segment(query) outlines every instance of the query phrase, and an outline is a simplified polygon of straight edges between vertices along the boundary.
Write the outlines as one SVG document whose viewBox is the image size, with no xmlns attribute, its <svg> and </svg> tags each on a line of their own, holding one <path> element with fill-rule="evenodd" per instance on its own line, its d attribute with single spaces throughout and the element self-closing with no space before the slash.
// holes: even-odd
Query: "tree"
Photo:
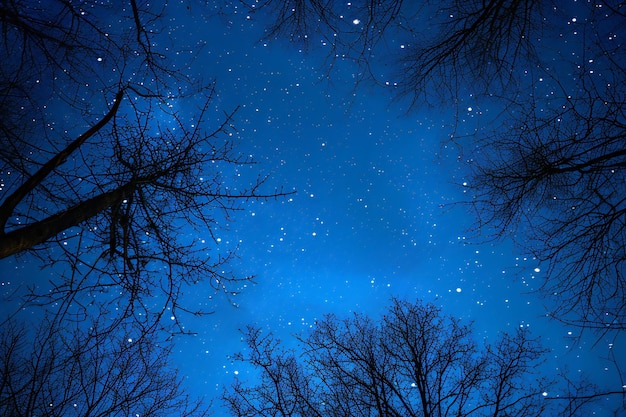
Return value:
<svg viewBox="0 0 626 417">
<path fill-rule="evenodd" d="M 132 323 L 113 332 L 103 330 L 97 320 L 91 321 L 89 326 L 65 323 L 63 327 L 57 324 L 55 315 L 47 315 L 45 319 L 29 328 L 12 321 L 3 325 L 0 335 L 0 415 L 17 417 L 42 416 L 168 416 L 172 415 L 189 416 L 206 416 L 209 412 L 201 403 L 190 399 L 181 387 L 181 378 L 168 362 L 171 344 L 160 345 L 152 336 L 134 332 Z"/>
<path fill-rule="evenodd" d="M 237 416 L 323 416 L 327 415 L 356 416 L 378 415 L 383 416 L 542 416 L 554 403 L 547 404 L 542 394 L 546 389 L 554 390 L 553 382 L 540 376 L 538 367 L 545 351 L 526 329 L 518 328 L 512 333 L 502 333 L 494 343 L 481 346 L 472 339 L 472 326 L 462 324 L 459 319 L 444 316 L 436 306 L 419 302 L 412 303 L 394 299 L 388 313 L 377 323 L 367 316 L 356 314 L 351 318 L 340 320 L 331 315 L 318 322 L 308 336 L 299 339 L 302 348 L 299 352 L 285 349 L 271 335 L 263 335 L 260 329 L 251 327 L 246 332 L 247 353 L 237 355 L 237 359 L 251 364 L 259 373 L 260 385 L 250 386 L 238 379 L 225 392 L 223 397 L 231 414 Z"/>
<path fill-rule="evenodd" d="M 383 74 L 395 74 L 394 91 L 407 98 L 411 109 L 436 96 L 446 107 L 480 120 L 478 128 L 463 128 L 460 115 L 450 136 L 463 151 L 458 160 L 470 169 L 462 182 L 469 184 L 470 205 L 477 215 L 477 230 L 481 235 L 491 228 L 488 238 L 514 238 L 524 251 L 540 260 L 547 276 L 541 292 L 554 303 L 548 312 L 557 319 L 586 328 L 623 331 L 626 321 L 625 239 L 626 207 L 623 197 L 625 160 L 624 143 L 626 120 L 624 110 L 626 59 L 620 33 L 626 21 L 623 4 L 608 1 L 584 2 L 548 2 L 514 0 L 422 2 L 350 2 L 350 6 L 336 6 L 320 15 L 320 1 L 289 2 L 268 30 L 268 35 L 296 34 L 298 39 L 335 39 L 329 55 L 359 63 L 357 82 L 365 76 L 385 85 Z M 266 1 L 255 9 L 277 8 L 276 2 Z M 367 16 L 360 25 L 350 25 L 353 17 Z M 383 72 L 383 62 L 391 63 L 392 69 Z"/>
<path fill-rule="evenodd" d="M 69 296 L 83 306 L 93 302 L 93 293 L 101 293 L 100 299 L 118 306 L 124 315 L 155 324 L 166 311 L 176 318 L 176 311 L 187 309 L 178 302 L 183 287 L 206 280 L 218 291 L 233 291 L 228 284 L 240 280 L 226 269 L 235 247 L 218 247 L 219 235 L 243 200 L 276 198 L 286 194 L 281 190 L 262 191 L 266 177 L 247 174 L 254 162 L 235 152 L 236 132 L 231 124 L 234 112 L 219 114 L 213 102 L 214 82 L 203 83 L 184 71 L 187 62 L 175 61 L 159 49 L 178 57 L 178 51 L 165 45 L 170 40 L 162 22 L 165 9 L 131 0 L 125 6 L 56 0 L 45 6 L 29 1 L 7 1 L 0 6 L 0 27 L 4 39 L 0 46 L 0 108 L 4 114 L 0 124 L 0 171 L 3 181 L 0 197 L 0 258 L 17 255 L 38 256 L 45 266 L 67 261 L 62 277 L 40 293 L 31 290 L 30 300 L 56 300 Z M 174 110 L 182 102 L 195 110 L 192 117 Z M 226 175 L 243 171 L 247 183 L 237 183 Z M 200 45 L 180 45 L 191 50 Z M 75 298 L 81 291 L 88 299 Z M 213 128 L 205 126 L 214 118 Z"/>
<path fill-rule="evenodd" d="M 598 329 L 603 332 L 626 329 L 626 204 L 623 185 L 626 180 L 626 119 L 624 93 L 619 81 L 626 75 L 626 67 L 617 67 L 614 74 L 605 71 L 597 78 L 586 64 L 581 68 L 577 90 L 560 85 L 560 98 L 544 107 L 538 107 L 541 101 L 535 100 L 536 106 L 527 106 L 511 114 L 507 125 L 482 138 L 477 148 L 478 157 L 473 164 L 473 174 L 468 186 L 473 195 L 473 204 L 481 225 L 492 227 L 499 236 L 520 232 L 515 240 L 547 268 L 543 291 L 551 300 L 551 314 L 561 320 L 582 327 Z M 603 59 L 595 56 L 591 61 Z"/>
<path fill-rule="evenodd" d="M 0 114 L 0 258 L 20 257 L 54 269 L 54 278 L 14 292 L 16 311 L 0 323 L 0 414 L 14 416 L 207 415 L 207 409 L 189 399 L 168 360 L 172 347 L 169 334 L 185 330 L 178 320 L 180 312 L 202 313 L 183 304 L 181 297 L 187 286 L 206 280 L 215 290 L 231 293 L 239 278 L 227 268 L 237 248 L 221 242 L 219 234 L 226 229 L 233 213 L 248 199 L 274 199 L 286 194 L 281 190 L 264 191 L 266 178 L 253 170 L 255 162 L 236 151 L 237 133 L 232 124 L 236 109 L 223 113 L 215 104 L 216 82 L 204 82 L 188 69 L 200 44 L 172 43 L 171 30 L 164 19 L 171 6 L 131 0 L 122 3 L 58 0 L 44 2 L 8 0 L 0 2 Z"/>
<path fill-rule="evenodd" d="M 626 57 L 622 47 L 610 41 L 626 16 L 609 4 L 602 3 L 578 17 L 582 25 L 579 44 L 569 58 L 565 55 L 551 67 L 529 71 L 529 87 L 526 92 L 507 99 L 509 110 L 500 125 L 477 135 L 475 157 L 470 163 L 472 174 L 468 184 L 481 227 L 492 227 L 496 236 L 513 236 L 517 243 L 544 266 L 547 278 L 542 286 L 542 292 L 551 300 L 549 314 L 566 323 L 603 332 L 622 331 L 626 328 L 626 203 L 623 196 L 623 185 L 626 178 L 626 154 L 624 146 L 626 136 L 625 89 L 622 81 L 626 75 Z"/>
</svg>

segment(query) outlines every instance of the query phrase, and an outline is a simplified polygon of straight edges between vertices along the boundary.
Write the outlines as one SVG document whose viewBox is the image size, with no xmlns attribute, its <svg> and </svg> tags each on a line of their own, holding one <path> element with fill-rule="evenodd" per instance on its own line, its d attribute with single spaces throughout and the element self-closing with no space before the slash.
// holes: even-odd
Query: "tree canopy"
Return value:
<svg viewBox="0 0 626 417">
<path fill-rule="evenodd" d="M 3 416 L 127 416 L 131 415 L 152 416 L 208 416 L 208 407 L 188 396 L 182 386 L 182 379 L 171 363 L 170 354 L 172 347 L 170 343 L 162 344 L 150 334 L 143 334 L 132 330 L 132 323 L 125 323 L 124 332 L 108 332 L 105 316 L 91 319 L 87 324 L 58 323 L 59 316 L 47 315 L 43 320 L 28 327 L 13 321 L 4 323 L 0 332 L 0 409 Z"/>
<path fill-rule="evenodd" d="M 290 192 L 270 186 L 252 159 L 237 152 L 236 108 L 223 110 L 216 101 L 216 81 L 199 79 L 182 59 L 203 45 L 172 43 L 163 6 L 130 0 L 125 3 L 10 0 L 0 3 L 0 209 L 0 258 L 33 259 L 59 273 L 50 280 L 15 292 L 21 307 L 48 305 L 57 309 L 28 328 L 18 324 L 16 314 L 4 320 L 0 338 L 0 410 L 10 415 L 64 415 L 71 411 L 83 415 L 123 415 L 206 414 L 206 410 L 187 398 L 168 362 L 171 347 L 162 333 L 185 332 L 179 313 L 201 314 L 200 309 L 183 303 L 183 294 L 191 286 L 205 281 L 215 291 L 231 294 L 245 277 L 228 269 L 236 250 L 219 239 L 243 201 L 281 198 Z M 547 269 L 543 288 L 552 317 L 584 328 L 623 331 L 626 323 L 626 237 L 624 80 L 626 76 L 624 5 L 606 1 L 564 3 L 514 0 L 421 2 L 392 1 L 340 3 L 326 0 L 260 1 L 249 5 L 250 12 L 274 16 L 265 36 L 290 39 L 301 48 L 324 48 L 329 77 L 339 60 L 353 63 L 355 85 L 367 82 L 389 89 L 409 112 L 433 100 L 477 115 L 496 114 L 465 137 L 452 137 L 464 152 L 459 158 L 467 173 L 468 205 L 477 215 L 477 231 L 498 238 L 511 237 Z M 527 331 L 519 329 L 484 346 L 472 338 L 472 329 L 430 305 L 396 300 L 380 323 L 360 314 L 344 321 L 330 315 L 318 323 L 311 334 L 300 339 L 303 353 L 282 349 L 274 338 L 253 327 L 247 331 L 248 354 L 238 357 L 257 368 L 261 383 L 251 387 L 239 381 L 223 396 L 234 415 L 483 415 L 540 415 L 550 406 L 541 395 L 552 382 L 534 373 L 545 351 Z M 575 416 L 586 401 L 599 395 L 572 393 L 562 414 Z"/>
<path fill-rule="evenodd" d="M 232 214 L 248 199 L 276 199 L 289 193 L 266 185 L 267 178 L 249 157 L 237 152 L 238 138 L 232 122 L 237 108 L 222 110 L 215 104 L 216 84 L 187 71 L 198 45 L 171 42 L 163 5 L 129 0 L 125 2 L 0 1 L 0 179 L 0 260 L 11 257 L 20 262 L 36 263 L 53 271 L 49 282 L 18 282 L 8 304 L 15 310 L 2 319 L 0 338 L 0 415 L 49 415 L 119 416 L 206 415 L 206 409 L 187 398 L 179 377 L 170 365 L 171 333 L 187 331 L 179 318 L 182 312 L 200 314 L 208 311 L 182 303 L 181 296 L 190 286 L 204 282 L 208 300 L 215 291 L 230 296 L 247 276 L 238 276 L 228 268 L 237 247 L 220 243 L 220 233 L 227 229 Z"/>
<path fill-rule="evenodd" d="M 79 301 L 78 293 L 108 293 L 109 302 L 124 306 L 122 314 L 155 324 L 164 312 L 177 317 L 176 311 L 191 310 L 178 302 L 183 287 L 206 281 L 217 291 L 237 291 L 227 285 L 250 277 L 237 277 L 227 269 L 236 248 L 218 244 L 218 235 L 244 200 L 277 198 L 287 193 L 275 188 L 264 191 L 265 175 L 244 175 L 248 182 L 238 183 L 226 173 L 252 168 L 255 163 L 237 152 L 237 139 L 231 123 L 236 109 L 222 113 L 213 102 L 215 82 L 205 82 L 186 72 L 177 51 L 161 45 L 169 40 L 160 7 L 131 0 L 122 7 L 106 4 L 81 5 L 61 0 L 56 0 L 44 7 L 32 1 L 3 2 L 0 23 L 4 39 L 0 48 L 0 107 L 4 116 L 0 122 L 0 171 L 3 183 L 0 193 L 0 258 L 16 255 L 37 256 L 45 266 L 67 261 L 67 272 L 41 293 L 30 292 L 29 299 L 39 302 L 69 297 Z M 181 102 L 194 109 L 192 118 L 176 111 Z M 179 44 L 180 50 L 196 46 Z"/>
<path fill-rule="evenodd" d="M 539 416 L 557 409 L 561 415 L 575 415 L 588 399 L 554 402 L 545 401 L 546 394 L 552 395 L 557 388 L 556 381 L 543 375 L 540 368 L 545 352 L 538 339 L 533 338 L 527 329 L 517 328 L 511 333 L 503 333 L 491 343 L 480 343 L 474 337 L 471 324 L 463 324 L 459 319 L 442 314 L 441 309 L 432 304 L 394 299 L 387 314 L 378 321 L 360 313 L 344 320 L 330 314 L 317 322 L 309 334 L 299 338 L 299 349 L 286 349 L 269 334 L 264 334 L 259 328 L 249 327 L 245 335 L 247 348 L 235 358 L 253 366 L 256 384 L 247 382 L 241 374 L 223 396 L 231 415 L 240 417 L 285 415 L 292 416 L 419 416 L 432 417 L 455 416 Z"/>
</svg>

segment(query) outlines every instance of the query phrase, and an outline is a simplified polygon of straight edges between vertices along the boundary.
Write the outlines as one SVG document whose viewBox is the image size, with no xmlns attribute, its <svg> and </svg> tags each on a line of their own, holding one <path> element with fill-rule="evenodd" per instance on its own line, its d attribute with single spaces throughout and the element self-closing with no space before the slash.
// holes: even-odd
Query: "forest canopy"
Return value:
<svg viewBox="0 0 626 417">
<path fill-rule="evenodd" d="M 514 415 L 519 417 L 545 415 L 574 416 L 582 411 L 589 398 L 555 401 L 546 401 L 547 390 L 554 391 L 560 388 L 558 381 L 541 375 L 541 364 L 546 353 L 538 340 L 532 337 L 528 329 L 519 328 L 510 333 L 502 333 L 491 343 L 482 344 L 476 341 L 472 326 L 444 313 L 433 304 L 394 299 L 385 315 L 379 321 L 361 313 L 344 319 L 329 315 L 320 320 L 309 333 L 298 338 L 298 348 L 287 349 L 271 335 L 251 326 L 244 334 L 247 348 L 235 358 L 251 365 L 258 374 L 252 383 L 238 376 L 231 387 L 226 389 L 223 396 L 231 415 L 239 417 L 286 415 L 295 416 L 429 416 L 434 417 L 455 416 Z M 582 395 L 580 391 L 566 394 Z"/>
</svg>

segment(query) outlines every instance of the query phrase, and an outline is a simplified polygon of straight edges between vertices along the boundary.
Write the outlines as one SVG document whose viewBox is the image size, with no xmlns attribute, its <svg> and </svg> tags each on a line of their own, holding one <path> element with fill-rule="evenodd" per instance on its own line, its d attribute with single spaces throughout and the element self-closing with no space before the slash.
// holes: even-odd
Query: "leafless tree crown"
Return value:
<svg viewBox="0 0 626 417">
<path fill-rule="evenodd" d="M 519 328 L 512 333 L 503 333 L 494 343 L 483 346 L 474 341 L 471 327 L 454 318 L 442 315 L 440 309 L 431 304 L 394 300 L 387 314 L 379 323 L 361 314 L 342 321 L 330 315 L 317 323 L 310 334 L 300 339 L 300 349 L 296 351 L 283 348 L 271 335 L 264 335 L 259 328 L 248 328 L 246 335 L 247 350 L 236 358 L 251 364 L 258 373 L 258 384 L 249 384 L 240 376 L 223 396 L 233 416 L 325 416 L 330 415 L 353 416 L 472 416 L 491 415 L 542 416 L 558 403 L 545 403 L 543 390 L 554 389 L 553 382 L 540 376 L 539 365 L 545 352 L 537 340 L 532 338 L 527 330 Z"/>
</svg>

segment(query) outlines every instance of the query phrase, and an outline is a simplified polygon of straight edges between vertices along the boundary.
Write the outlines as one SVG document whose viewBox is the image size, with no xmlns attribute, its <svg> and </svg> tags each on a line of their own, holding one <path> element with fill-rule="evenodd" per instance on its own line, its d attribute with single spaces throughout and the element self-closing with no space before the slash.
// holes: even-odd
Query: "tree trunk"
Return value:
<svg viewBox="0 0 626 417">
<path fill-rule="evenodd" d="M 132 181 L 111 191 L 106 192 L 87 200 L 81 202 L 61 212 L 35 223 L 11 231 L 0 237 L 0 259 L 2 259 L 25 250 L 29 249 L 50 239 L 67 229 L 76 226 L 124 199 L 130 197 L 136 186 L 136 182 Z"/>
</svg>

